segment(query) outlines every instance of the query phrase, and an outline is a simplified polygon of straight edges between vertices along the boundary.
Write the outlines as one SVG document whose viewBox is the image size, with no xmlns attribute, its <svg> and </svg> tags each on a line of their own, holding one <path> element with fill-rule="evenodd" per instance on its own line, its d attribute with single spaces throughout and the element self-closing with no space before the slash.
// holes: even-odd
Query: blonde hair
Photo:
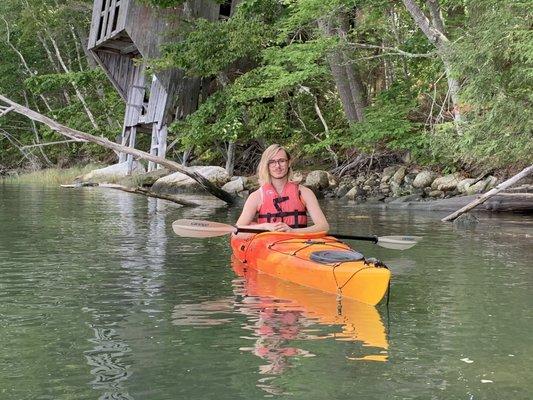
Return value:
<svg viewBox="0 0 533 400">
<path fill-rule="evenodd" d="M 291 158 L 290 154 L 285 147 L 278 144 L 272 144 L 263 152 L 262 156 L 257 168 L 257 173 L 260 186 L 271 182 L 271 178 L 269 170 L 268 162 L 281 150 L 285 152 L 290 163 Z M 292 169 L 289 164 L 288 178 L 290 179 L 292 175 Z"/>
</svg>

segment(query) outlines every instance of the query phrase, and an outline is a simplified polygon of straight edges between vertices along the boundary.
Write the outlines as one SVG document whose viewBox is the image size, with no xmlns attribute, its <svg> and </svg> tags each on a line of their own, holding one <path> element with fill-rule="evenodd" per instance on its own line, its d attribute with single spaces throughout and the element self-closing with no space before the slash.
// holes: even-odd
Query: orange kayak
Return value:
<svg viewBox="0 0 533 400">
<path fill-rule="evenodd" d="M 355 300 L 370 305 L 376 305 L 381 301 L 387 291 L 391 275 L 389 270 L 382 264 L 366 260 L 363 255 L 353 250 L 346 244 L 324 233 L 300 234 L 276 232 L 266 232 L 243 238 L 234 235 L 231 240 L 233 255 L 235 259 L 260 272 L 294 283 Z"/>
</svg>

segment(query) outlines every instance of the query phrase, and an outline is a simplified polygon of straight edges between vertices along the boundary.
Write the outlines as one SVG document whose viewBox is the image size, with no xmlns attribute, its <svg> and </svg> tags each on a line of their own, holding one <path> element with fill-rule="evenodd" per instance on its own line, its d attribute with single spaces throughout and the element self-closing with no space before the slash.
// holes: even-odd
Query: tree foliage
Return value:
<svg viewBox="0 0 533 400">
<path fill-rule="evenodd" d="M 94 62 L 87 59 L 84 48 L 89 26 L 92 4 L 90 0 L 59 2 L 52 0 L 5 0 L 0 3 L 0 49 L 2 56 L 0 63 L 0 93 L 18 102 L 45 114 L 73 128 L 114 139 L 119 132 L 124 106 L 102 71 L 94 66 Z M 90 144 L 71 143 L 54 146 L 23 148 L 37 144 L 65 140 L 62 136 L 41 125 L 34 124 L 27 119 L 13 113 L 0 118 L 0 166 L 7 168 L 24 167 L 31 158 L 33 168 L 54 164 L 71 164 L 80 160 L 93 161 L 109 156 L 108 151 Z"/>
<path fill-rule="evenodd" d="M 531 97 L 533 44 L 528 0 L 445 0 L 417 3 L 429 18 L 436 10 L 428 5 L 438 5 L 448 40 L 446 58 L 452 65 L 445 68 L 441 54 L 422 32 L 402 2 L 379 0 L 241 0 L 230 17 L 215 21 L 184 19 L 171 44 L 164 47 L 161 59 L 149 60 L 152 69 L 181 68 L 187 76 L 201 80 L 207 91 L 196 112 L 171 124 L 170 140 L 177 140 L 176 153 L 193 146 L 198 154 L 216 161 L 224 142 L 233 141 L 243 145 L 253 141 L 286 143 L 301 155 L 332 164 L 347 161 L 356 153 L 409 153 L 416 162 L 437 165 L 446 169 L 498 167 L 525 164 L 532 162 Z M 83 51 L 83 39 L 88 33 L 92 1 L 6 0 L 0 4 L 0 52 L 0 92 L 51 116 L 72 127 L 112 138 L 119 133 L 124 105 L 99 69 L 94 67 Z M 0 146 L 1 164 L 13 166 L 27 161 L 13 144 L 23 145 L 41 141 L 59 140 L 56 134 L 41 126 L 35 131 L 31 123 L 15 115 L 0 118 Z M 103 158 L 106 154 L 86 144 L 69 144 L 62 147 L 47 147 L 33 153 L 43 164 L 46 158 L 54 162 L 66 156 L 71 160 Z M 343 94 L 355 90 L 349 76 L 343 81 L 338 74 L 355 72 L 362 85 L 365 118 L 359 122 L 350 122 L 345 113 Z M 462 118 L 460 131 L 455 124 L 446 73 L 460 83 L 459 106 Z M 142 0 L 155 7 L 183 7 L 183 0 Z M 83 94 L 86 104 L 79 100 L 75 87 Z M 63 69 L 57 53 L 62 57 L 67 69 Z M 326 22 L 331 29 L 328 33 L 322 28 Z M 344 93 L 338 86 L 347 82 Z"/>
</svg>

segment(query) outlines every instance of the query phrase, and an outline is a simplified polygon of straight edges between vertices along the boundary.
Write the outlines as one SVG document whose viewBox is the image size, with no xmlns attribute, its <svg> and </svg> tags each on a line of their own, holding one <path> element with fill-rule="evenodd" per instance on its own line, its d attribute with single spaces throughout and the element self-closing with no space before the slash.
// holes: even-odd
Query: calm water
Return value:
<svg viewBox="0 0 533 400">
<path fill-rule="evenodd" d="M 443 214 L 358 208 L 345 203 L 324 204 L 334 231 L 357 234 L 411 234 L 424 236 L 422 243 L 407 251 L 386 250 L 366 243 L 353 243 L 366 255 L 381 258 L 393 271 L 390 303 L 376 308 L 345 301 L 339 311 L 334 297 L 260 276 L 241 277 L 231 266 L 227 238 L 185 239 L 172 235 L 171 222 L 179 218 L 198 218 L 232 222 L 239 210 L 187 209 L 162 201 L 105 189 L 63 189 L 0 185 L 0 399 L 247 399 L 278 398 L 305 399 L 532 399 L 531 368 L 533 364 L 533 217 L 516 215 L 483 216 L 475 230 L 458 229 L 438 221 Z"/>
</svg>

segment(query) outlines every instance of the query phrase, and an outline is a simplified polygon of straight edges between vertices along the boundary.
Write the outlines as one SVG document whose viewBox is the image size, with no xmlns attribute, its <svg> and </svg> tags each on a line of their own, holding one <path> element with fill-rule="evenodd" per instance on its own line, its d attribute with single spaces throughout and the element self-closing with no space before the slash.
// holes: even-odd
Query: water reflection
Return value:
<svg viewBox="0 0 533 400">
<path fill-rule="evenodd" d="M 340 302 L 332 295 L 280 280 L 247 267 L 234 259 L 232 266 L 236 274 L 244 278 L 241 294 L 243 298 L 241 311 L 255 310 L 258 317 L 254 330 L 261 340 L 267 341 L 272 338 L 284 341 L 292 339 L 312 340 L 331 339 L 361 343 L 365 348 L 364 354 L 350 354 L 345 358 L 357 360 L 387 361 L 388 343 L 385 328 L 376 308 L 346 298 Z M 280 356 L 286 358 L 303 354 L 307 356 L 312 354 L 303 349 L 281 349 Z M 271 356 L 272 352 L 276 353 L 275 346 L 266 353 L 263 345 L 260 352 Z M 281 372 L 278 365 L 273 365 L 273 370 Z M 246 301 L 249 297 L 253 301 Z"/>
<path fill-rule="evenodd" d="M 120 297 L 129 299 L 129 304 L 141 304 L 141 309 L 149 317 L 153 317 L 162 312 L 161 305 L 161 292 L 164 285 L 167 240 L 164 202 L 154 199 L 145 200 L 125 193 L 110 190 L 100 193 L 108 206 L 103 212 L 110 214 L 99 228 L 107 233 L 111 232 L 116 240 L 112 260 L 119 264 L 123 272 L 115 276 L 112 283 L 108 282 L 105 286 L 116 288 Z M 91 321 L 87 323 L 94 332 L 94 338 L 88 340 L 93 344 L 93 348 L 85 352 L 86 361 L 91 367 L 91 373 L 95 378 L 90 382 L 94 389 L 105 391 L 99 399 L 132 399 L 125 389 L 127 381 L 131 375 L 132 365 L 126 361 L 125 354 L 131 352 L 127 340 L 121 337 L 121 333 L 132 310 L 127 311 L 124 315 L 115 315 L 114 319 L 104 308 L 109 304 L 102 304 L 102 308 L 85 310 L 90 312 Z"/>
<path fill-rule="evenodd" d="M 267 376 L 260 378 L 256 386 L 271 394 L 283 394 L 283 390 L 272 384 L 271 380 L 293 367 L 292 360 L 317 356 L 313 352 L 313 346 L 306 346 L 305 342 L 321 340 L 335 340 L 354 344 L 345 353 L 345 359 L 356 361 L 372 361 L 385 362 L 388 358 L 388 342 L 385 327 L 376 308 L 347 299 L 338 302 L 335 296 L 280 280 L 247 268 L 241 263 L 234 260 L 231 267 L 239 277 L 232 282 L 233 296 L 196 303 L 175 305 L 172 315 L 172 323 L 181 326 L 207 327 L 234 323 L 239 320 L 239 315 L 247 317 L 241 328 L 248 332 L 240 338 L 254 343 L 250 345 L 242 346 L 238 350 L 252 353 L 264 362 L 259 367 L 258 373 Z"/>
<path fill-rule="evenodd" d="M 94 345 L 93 349 L 85 352 L 86 361 L 91 367 L 90 373 L 95 377 L 91 382 L 93 388 L 107 391 L 99 399 L 133 399 L 129 394 L 125 393 L 122 384 L 130 377 L 131 373 L 129 370 L 131 366 L 125 363 L 123 360 L 124 355 L 130 351 L 128 345 L 119 337 L 114 329 L 105 329 L 93 327 L 95 338 L 90 340 Z"/>
</svg>

